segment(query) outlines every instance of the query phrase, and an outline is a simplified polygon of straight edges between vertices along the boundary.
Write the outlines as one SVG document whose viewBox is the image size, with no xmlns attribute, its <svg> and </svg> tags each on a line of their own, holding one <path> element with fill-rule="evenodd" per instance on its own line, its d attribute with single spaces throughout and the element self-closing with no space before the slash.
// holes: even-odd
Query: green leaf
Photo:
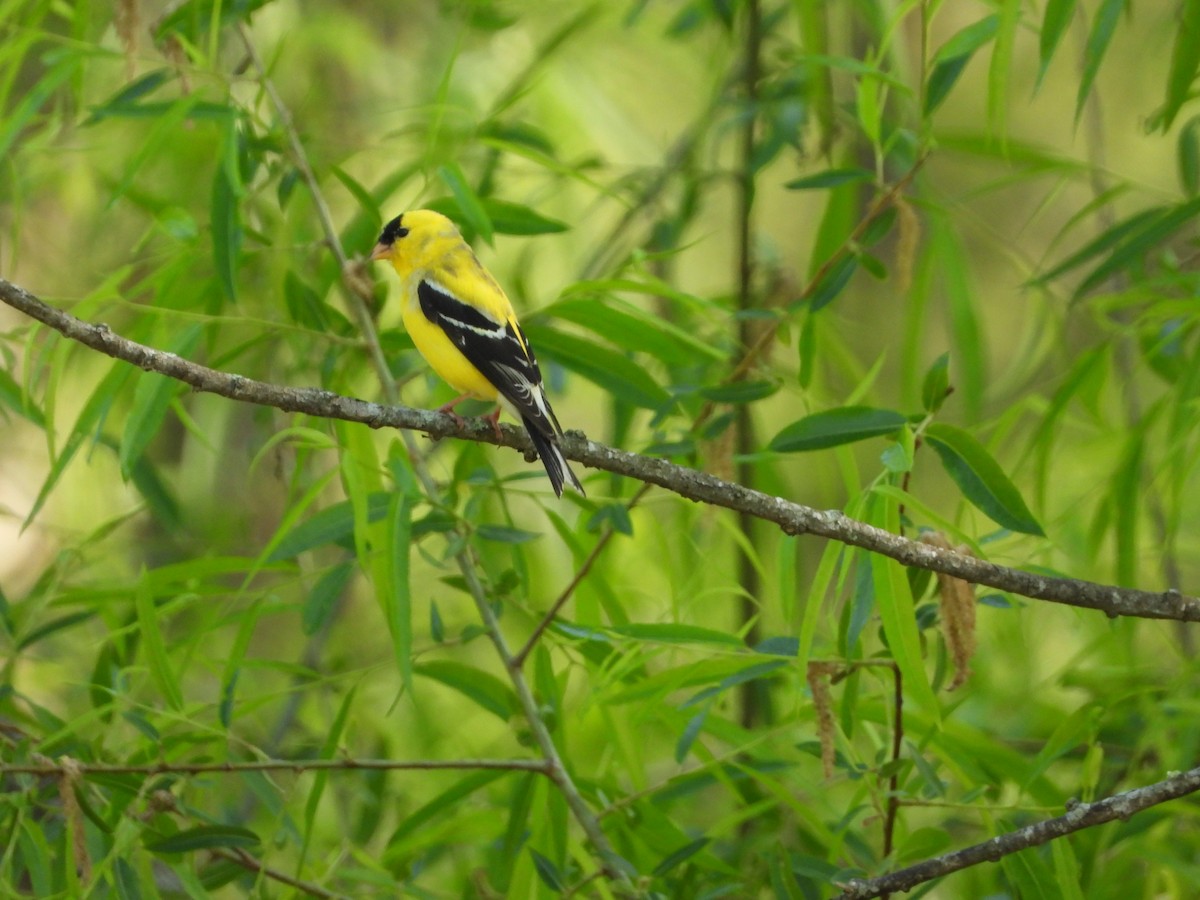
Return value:
<svg viewBox="0 0 1200 900">
<path fill-rule="evenodd" d="M 778 452 L 792 452 L 822 449 L 894 433 L 907 422 L 907 418 L 899 412 L 862 406 L 849 406 L 826 411 L 807 416 L 787 426 L 774 437 L 768 445 L 769 449 Z"/>
<path fill-rule="evenodd" d="M 261 840 L 255 832 L 241 827 L 218 825 L 204 825 L 187 829 L 166 837 L 147 841 L 145 845 L 149 851 L 160 854 L 173 854 L 220 848 L 253 849 L 261 846 Z"/>
<path fill-rule="evenodd" d="M 301 622 L 304 634 L 308 636 L 315 634 L 328 619 L 338 599 L 342 594 L 355 569 L 352 563 L 345 562 L 334 566 L 324 573 L 305 600 L 302 610 Z"/>
<path fill-rule="evenodd" d="M 562 221 L 547 217 L 526 206 L 490 197 L 478 198 L 481 208 L 491 223 L 493 232 L 499 234 L 526 236 L 560 233 L 570 230 L 570 226 Z M 456 199 L 452 197 L 440 197 L 425 203 L 426 207 L 452 217 L 461 210 Z"/>
<path fill-rule="evenodd" d="M 1111 40 L 1118 20 L 1125 4 L 1125 0 L 1102 0 L 1101 6 L 1095 15 L 1084 51 L 1083 71 L 1081 76 L 1076 98 L 1075 121 L 1079 119 L 1095 78 Z"/>
<path fill-rule="evenodd" d="M 611 627 L 609 631 L 619 635 L 641 641 L 674 644 L 699 643 L 742 648 L 745 644 L 735 635 L 702 627 L 684 624 L 664 623 L 638 623 Z"/>
<path fill-rule="evenodd" d="M 457 163 L 452 162 L 438 167 L 438 175 L 450 191 L 463 220 L 469 230 L 481 236 L 486 243 L 491 244 L 494 232 L 493 225 L 478 195 L 469 185 L 463 172 Z"/>
<path fill-rule="evenodd" d="M 776 393 L 780 386 L 778 382 L 770 380 L 760 380 L 756 381 L 739 381 L 727 384 L 701 388 L 700 393 L 705 399 L 718 403 L 741 404 L 749 403 L 764 399 Z"/>
<path fill-rule="evenodd" d="M 527 543 L 541 537 L 541 533 L 519 529 L 514 527 L 491 524 L 482 524 L 476 528 L 475 533 L 480 538 L 500 543 L 515 544 Z"/>
<path fill-rule="evenodd" d="M 88 436 L 99 429 L 113 402 L 120 394 L 127 379 L 133 376 L 135 369 L 122 361 L 114 361 L 107 374 L 101 381 L 84 406 L 71 432 L 54 462 L 22 526 L 25 527 L 34 520 L 73 457 Z"/>
<path fill-rule="evenodd" d="M 947 398 L 947 394 L 949 387 L 949 353 L 947 352 L 939 356 L 927 372 L 922 387 L 922 403 L 925 410 L 930 413 L 938 412 Z"/>
<path fill-rule="evenodd" d="M 211 195 L 211 225 L 214 265 L 219 283 L 227 299 L 231 302 L 237 302 L 236 275 L 242 235 L 240 224 L 239 202 L 242 191 L 237 160 L 238 141 L 236 128 L 232 125 L 227 129 L 224 144 L 224 158 L 218 165 L 214 176 Z"/>
<path fill-rule="evenodd" d="M 298 526 L 283 538 L 267 558 L 268 563 L 291 559 L 306 551 L 329 544 L 346 542 L 352 537 L 355 525 L 353 504 L 348 500 L 340 502 L 320 511 Z M 389 511 L 392 492 L 374 492 L 367 497 L 367 522 L 372 523 L 381 520 Z"/>
<path fill-rule="evenodd" d="M 1180 0 L 1179 26 L 1176 30 L 1168 79 L 1166 100 L 1162 113 L 1162 131 L 1168 131 L 1182 106 L 1190 99 L 1191 91 L 1200 63 L 1200 0 Z"/>
<path fill-rule="evenodd" d="M 1000 21 L 998 15 L 991 15 L 961 30 L 949 39 L 933 56 L 933 68 L 929 75 L 925 88 L 924 112 L 928 116 L 943 102 L 972 56 L 979 48 L 993 39 L 998 31 Z"/>
<path fill-rule="evenodd" d="M 140 458 L 151 440 L 160 430 L 171 400 L 188 387 L 176 379 L 152 372 L 144 372 L 139 375 L 133 397 L 133 401 L 120 445 L 119 455 L 120 471 L 126 482 L 130 479 L 133 467 Z M 202 334 L 202 326 L 194 324 L 184 329 L 177 340 L 169 347 L 169 351 L 185 358 L 191 356 Z"/>
<path fill-rule="evenodd" d="M 853 182 L 873 179 L 874 175 L 871 171 L 860 168 L 836 168 L 796 179 L 786 183 L 785 188 L 792 190 L 802 190 L 825 189 Z"/>
<path fill-rule="evenodd" d="M 938 454 L 945 469 L 958 486 L 965 498 L 1000 525 L 1013 531 L 1044 537 L 1044 531 L 1028 509 L 1018 490 L 979 441 L 962 429 L 942 423 L 933 423 L 925 432 L 926 441 Z"/>
<path fill-rule="evenodd" d="M 1193 197 L 1200 193 L 1200 116 L 1195 116 L 1182 127 L 1179 134 L 1177 148 L 1177 161 L 1181 186 L 1186 194 Z"/>
<path fill-rule="evenodd" d="M 870 571 L 870 583 L 875 606 L 879 613 L 890 652 L 902 676 L 904 696 L 913 700 L 935 719 L 940 718 L 940 708 L 929 682 L 921 652 L 922 645 L 910 586 L 902 565 L 877 553 L 866 554 Z M 899 532 L 898 505 L 885 497 L 871 494 L 868 522 L 893 533 Z"/>
<path fill-rule="evenodd" d="M 38 427 L 45 427 L 46 422 L 44 413 L 13 378 L 6 369 L 0 368 L 0 402 Z"/>
<path fill-rule="evenodd" d="M 541 310 L 538 317 L 547 316 L 565 320 L 589 329 L 607 342 L 615 341 L 624 351 L 648 353 L 669 366 L 687 366 L 695 364 L 700 357 L 716 361 L 725 359 L 728 354 L 659 316 L 653 315 L 624 300 L 608 295 L 601 299 L 593 293 L 587 296 L 564 298 Z"/>
<path fill-rule="evenodd" d="M 489 770 L 471 773 L 416 810 L 405 814 L 402 820 L 390 838 L 388 844 L 389 851 L 413 835 L 420 834 L 424 826 L 443 811 L 458 809 L 465 798 L 508 773 L 501 770 Z"/>
<path fill-rule="evenodd" d="M 540 360 L 551 360 L 593 382 L 619 399 L 638 407 L 657 410 L 665 408 L 671 404 L 671 397 L 644 370 L 625 355 L 601 346 L 592 341 L 562 332 L 555 329 L 531 323 L 524 329 Z"/>
<path fill-rule="evenodd" d="M 412 540 L 412 522 L 413 496 L 406 491 L 396 491 L 389 506 L 387 537 L 388 556 L 386 569 L 387 587 L 377 595 L 383 605 L 382 609 L 392 640 L 394 656 L 401 676 L 401 683 L 404 688 L 412 688 L 412 646 L 413 642 L 411 585 L 410 580 L 410 556 Z"/>
<path fill-rule="evenodd" d="M 465 695 L 481 707 L 505 721 L 512 717 L 519 708 L 516 696 L 510 688 L 496 677 L 477 669 L 451 661 L 430 661 L 413 666 L 415 673 L 439 682 Z"/>
<path fill-rule="evenodd" d="M 839 259 L 825 272 L 820 281 L 813 289 L 810 298 L 810 307 L 812 312 L 816 312 L 831 303 L 841 292 L 857 268 L 859 263 L 858 257 L 848 254 Z"/>
<path fill-rule="evenodd" d="M 84 60 L 82 54 L 63 54 L 47 71 L 40 71 L 35 78 L 31 78 L 25 88 L 17 93 L 20 98 L 13 107 L 6 109 L 4 115 L 0 120 L 0 159 L 10 160 L 13 143 L 24 133 L 39 110 L 69 78 L 73 77 Z M 7 39 L 12 40 L 11 31 Z M 8 61 L 10 66 L 15 63 Z"/>
<path fill-rule="evenodd" d="M 1112 251 L 1108 258 L 1087 275 L 1075 291 L 1076 298 L 1083 295 L 1114 275 L 1140 262 L 1148 252 L 1156 248 L 1165 240 L 1190 223 L 1200 211 L 1200 198 L 1195 198 L 1185 203 L 1174 207 L 1168 207 L 1159 215 L 1145 221 L 1142 226 L 1129 233 Z"/>
<path fill-rule="evenodd" d="M 176 711 L 183 709 L 183 699 L 177 676 L 172 666 L 166 643 L 159 625 L 158 612 L 145 570 L 143 570 L 134 592 L 134 599 L 142 646 L 145 653 L 147 666 L 153 679 L 171 708 Z"/>
<path fill-rule="evenodd" d="M 535 849 L 530 846 L 529 851 L 536 871 L 542 882 L 553 891 L 560 893 L 566 889 L 567 885 L 566 881 L 553 862 Z"/>
<path fill-rule="evenodd" d="M 666 856 L 652 870 L 652 876 L 660 877 L 669 872 L 705 848 L 710 842 L 711 838 L 699 838 L 677 849 Z"/>
<path fill-rule="evenodd" d="M 1040 63 L 1035 86 L 1040 86 L 1062 36 L 1069 25 L 1074 14 L 1077 0 L 1047 0 L 1039 37 L 1039 47 Z"/>
</svg>

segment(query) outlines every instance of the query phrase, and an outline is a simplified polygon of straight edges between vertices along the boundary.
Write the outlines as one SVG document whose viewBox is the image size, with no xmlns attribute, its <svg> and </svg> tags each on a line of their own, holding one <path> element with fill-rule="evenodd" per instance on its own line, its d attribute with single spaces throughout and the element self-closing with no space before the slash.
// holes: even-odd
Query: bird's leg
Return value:
<svg viewBox="0 0 1200 900">
<path fill-rule="evenodd" d="M 498 442 L 502 439 L 502 434 L 498 422 L 502 410 L 498 404 L 492 413 L 485 417 L 491 424 Z"/>
<path fill-rule="evenodd" d="M 449 415 L 455 420 L 457 426 L 461 431 L 465 426 L 465 419 L 454 411 L 454 407 L 463 401 L 470 398 L 471 394 L 462 394 L 453 400 L 443 405 L 436 410 L 437 412 Z"/>
</svg>

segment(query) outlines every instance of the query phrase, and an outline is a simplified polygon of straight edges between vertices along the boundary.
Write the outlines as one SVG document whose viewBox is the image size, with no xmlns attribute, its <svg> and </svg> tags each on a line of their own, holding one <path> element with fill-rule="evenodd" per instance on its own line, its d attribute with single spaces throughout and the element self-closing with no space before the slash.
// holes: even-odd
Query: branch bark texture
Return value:
<svg viewBox="0 0 1200 900">
<path fill-rule="evenodd" d="M 907 891 L 918 885 L 987 861 L 995 862 L 1008 855 L 1060 838 L 1077 831 L 1119 819 L 1124 820 L 1148 808 L 1200 790 L 1200 767 L 1176 774 L 1164 780 L 1092 803 L 1079 803 L 1069 807 L 1065 815 L 1043 821 L 1000 835 L 982 843 L 927 860 L 877 878 L 854 880 L 844 885 L 838 900 L 867 900 L 892 892 Z"/>
<path fill-rule="evenodd" d="M 1123 616 L 1200 622 L 1200 599 L 1174 591 L 1150 592 L 1054 575 L 1022 571 L 914 541 L 851 518 L 836 510 L 819 510 L 744 487 L 694 469 L 587 440 L 580 432 L 568 432 L 562 446 L 566 457 L 581 464 L 653 484 L 691 500 L 746 513 L 775 525 L 787 534 L 811 534 L 884 555 L 899 562 L 1030 598 L 1101 611 L 1112 617 Z M 0 300 L 75 341 L 110 356 L 230 399 L 321 417 L 361 423 L 376 428 L 412 429 L 436 438 L 453 437 L 514 448 L 532 457 L 533 449 L 523 431 L 504 424 L 498 437 L 489 423 L 467 420 L 461 427 L 450 415 L 400 406 L 386 406 L 318 389 L 280 386 L 213 369 L 123 338 L 105 325 L 88 323 L 49 305 L 22 288 L 0 278 Z"/>
</svg>

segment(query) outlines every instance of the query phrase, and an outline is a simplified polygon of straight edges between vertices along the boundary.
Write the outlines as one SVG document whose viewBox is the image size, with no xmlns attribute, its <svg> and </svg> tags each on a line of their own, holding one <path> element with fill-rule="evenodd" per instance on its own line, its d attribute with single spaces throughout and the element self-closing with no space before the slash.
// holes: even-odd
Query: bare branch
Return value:
<svg viewBox="0 0 1200 900">
<path fill-rule="evenodd" d="M 1200 790 L 1200 767 L 1176 774 L 1163 781 L 1112 796 L 1098 802 L 1069 804 L 1067 813 L 993 838 L 985 842 L 928 860 L 877 878 L 853 880 L 843 885 L 838 900 L 866 900 L 892 892 L 907 891 L 916 886 L 986 861 L 994 862 L 1019 851 L 1044 844 L 1077 831 L 1119 819 L 1124 820 L 1146 809 Z"/>
<path fill-rule="evenodd" d="M 565 456 L 582 464 L 656 485 L 688 499 L 750 514 L 780 527 L 785 533 L 816 535 L 875 552 L 903 563 L 1030 598 L 1101 611 L 1112 617 L 1125 616 L 1200 622 L 1200 599 L 1174 591 L 1156 592 L 1124 588 L 1078 579 L 1021 571 L 914 541 L 851 518 L 836 510 L 819 510 L 747 488 L 662 459 L 639 455 L 590 441 L 577 432 L 568 432 L 562 444 Z M 489 423 L 468 420 L 460 427 L 450 415 L 398 406 L 385 406 L 318 389 L 282 387 L 214 370 L 118 336 L 106 326 L 89 324 L 46 304 L 23 289 L 0 278 L 0 300 L 78 342 L 113 357 L 231 399 L 362 424 L 420 431 L 437 438 L 450 436 L 514 448 L 532 456 L 533 450 L 524 432 L 505 424 L 498 438 Z"/>
</svg>

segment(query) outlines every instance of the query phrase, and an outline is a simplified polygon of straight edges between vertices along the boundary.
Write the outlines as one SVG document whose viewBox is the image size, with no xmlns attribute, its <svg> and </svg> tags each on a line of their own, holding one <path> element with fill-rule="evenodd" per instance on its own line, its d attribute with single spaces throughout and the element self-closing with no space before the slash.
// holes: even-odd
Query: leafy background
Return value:
<svg viewBox="0 0 1200 900">
<path fill-rule="evenodd" d="M 383 392 L 320 221 L 324 202 L 347 253 L 365 256 L 385 218 L 423 204 L 452 213 L 520 309 L 564 424 L 602 442 L 683 462 L 817 508 L 834 508 L 912 536 L 929 529 L 998 563 L 1161 591 L 1196 583 L 1196 214 L 1200 209 L 1200 116 L 1192 92 L 1200 50 L 1200 2 L 1172 2 L 646 3 L 181 4 L 169 11 L 16 1 L 0 21 L 0 263 L 6 278 L 135 340 L 258 379 L 377 399 Z M 537 753 L 518 700 L 453 562 L 467 552 L 511 643 L 519 647 L 580 570 L 584 577 L 525 665 L 541 712 L 582 793 L 642 889 L 666 896 L 831 896 L 835 882 L 902 866 L 1193 766 L 1197 741 L 1195 639 L 1189 630 L 979 591 L 973 674 L 957 689 L 931 578 L 853 549 L 795 536 L 599 473 L 586 478 L 589 497 L 554 500 L 538 467 L 509 452 L 458 441 L 416 442 L 440 488 L 425 496 L 397 435 L 227 402 L 84 350 L 7 311 L 0 313 L 0 593 L 5 761 L 67 758 L 139 766 L 253 760 L 526 758 Z M 25 896 L 548 896 L 611 891 L 558 790 L 537 775 L 499 770 L 313 772 L 105 776 L 61 792 L 55 780 L 5 775 L 0 835 L 0 884 Z M 950 877 L 931 896 L 1190 896 L 1199 880 L 1194 803 L 1183 801 Z M 449 399 L 399 332 L 390 272 L 374 285 L 382 346 L 405 403 L 431 408 Z M 825 775 L 808 661 L 831 665 L 833 773 Z M 894 752 L 896 666 L 904 675 L 903 742 Z M 319 202 L 303 178 L 293 136 L 316 174 Z M 767 347 L 731 382 L 747 344 Z"/>
</svg>

